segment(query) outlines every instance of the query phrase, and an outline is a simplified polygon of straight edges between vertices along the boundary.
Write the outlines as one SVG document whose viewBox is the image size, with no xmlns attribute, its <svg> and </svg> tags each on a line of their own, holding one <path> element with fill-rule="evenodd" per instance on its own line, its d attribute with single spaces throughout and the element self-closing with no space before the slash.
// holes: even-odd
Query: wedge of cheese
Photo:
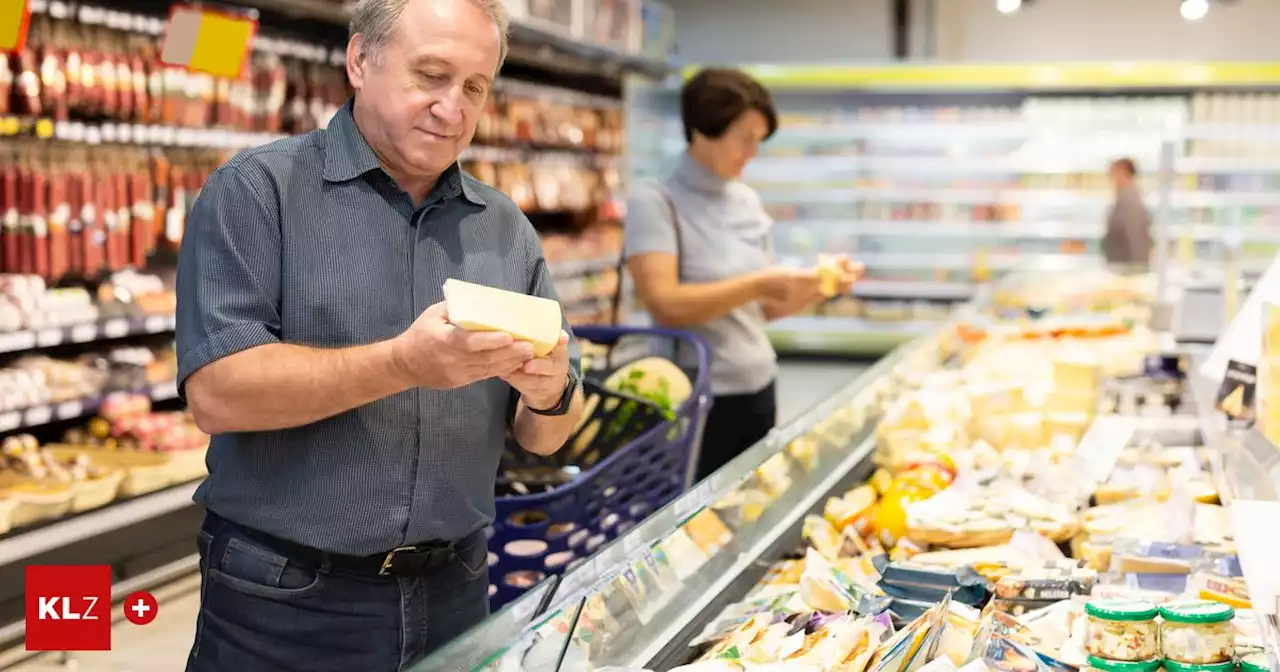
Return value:
<svg viewBox="0 0 1280 672">
<path fill-rule="evenodd" d="M 560 304 L 553 300 L 471 283 L 451 278 L 442 285 L 449 322 L 460 328 L 470 331 L 493 331 L 509 333 L 516 339 L 533 343 L 535 356 L 545 357 L 557 346 L 562 325 L 562 313 Z"/>
</svg>

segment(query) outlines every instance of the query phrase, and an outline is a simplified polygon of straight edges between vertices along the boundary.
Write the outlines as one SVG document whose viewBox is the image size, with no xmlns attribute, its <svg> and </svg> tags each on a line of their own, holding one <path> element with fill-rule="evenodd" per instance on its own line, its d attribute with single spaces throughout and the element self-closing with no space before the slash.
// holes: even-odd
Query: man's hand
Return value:
<svg viewBox="0 0 1280 672">
<path fill-rule="evenodd" d="M 559 404 L 568 383 L 569 356 L 568 351 L 569 335 L 562 330 L 557 346 L 546 357 L 531 359 L 523 363 L 513 370 L 499 377 L 520 393 L 525 406 L 540 411 L 552 409 Z"/>
<path fill-rule="evenodd" d="M 429 307 L 404 333 L 392 340 L 392 353 L 398 371 L 415 386 L 436 389 L 452 389 L 521 369 L 525 365 L 534 361 L 533 347 L 530 343 L 516 342 L 510 334 L 499 332 L 469 332 L 448 323 L 445 303 L 441 302 Z"/>
</svg>

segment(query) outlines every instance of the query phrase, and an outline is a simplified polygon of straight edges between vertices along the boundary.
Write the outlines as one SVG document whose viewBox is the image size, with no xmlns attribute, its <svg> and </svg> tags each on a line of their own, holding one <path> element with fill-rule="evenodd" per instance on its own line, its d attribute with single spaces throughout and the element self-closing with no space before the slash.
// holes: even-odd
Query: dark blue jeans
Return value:
<svg viewBox="0 0 1280 672">
<path fill-rule="evenodd" d="M 198 541 L 202 576 L 201 607 L 186 672 L 331 671 L 394 672 L 408 669 L 430 653 L 484 619 L 488 613 L 488 573 L 486 539 L 482 530 L 459 542 L 448 562 L 419 576 L 395 577 L 339 571 L 325 562 L 303 561 L 267 544 L 235 524 L 210 514 L 202 526 Z"/>
</svg>

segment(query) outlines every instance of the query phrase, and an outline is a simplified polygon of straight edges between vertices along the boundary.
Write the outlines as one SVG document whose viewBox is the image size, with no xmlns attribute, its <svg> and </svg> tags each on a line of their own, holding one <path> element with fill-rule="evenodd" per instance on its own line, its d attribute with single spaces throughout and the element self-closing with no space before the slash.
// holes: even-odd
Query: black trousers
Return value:
<svg viewBox="0 0 1280 672">
<path fill-rule="evenodd" d="M 765 388 L 757 392 L 748 394 L 716 396 L 705 427 L 696 473 L 697 480 L 701 481 L 766 436 L 775 425 L 777 413 L 776 382 L 771 382 Z"/>
</svg>

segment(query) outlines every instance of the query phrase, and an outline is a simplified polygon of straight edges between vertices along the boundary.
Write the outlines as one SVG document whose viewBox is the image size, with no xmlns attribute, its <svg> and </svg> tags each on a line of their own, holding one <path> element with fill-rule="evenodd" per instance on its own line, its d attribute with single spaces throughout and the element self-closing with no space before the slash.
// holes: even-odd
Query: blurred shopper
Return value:
<svg viewBox="0 0 1280 672">
<path fill-rule="evenodd" d="M 701 480 L 764 437 L 776 423 L 776 356 L 765 330 L 766 322 L 793 314 L 822 299 L 817 269 L 790 269 L 773 266 L 770 219 L 757 193 L 738 179 L 749 161 L 757 155 L 760 144 L 775 133 L 779 120 L 768 90 L 740 70 L 705 69 L 688 81 L 681 92 L 681 110 L 687 149 L 673 173 L 662 183 L 637 190 L 629 202 L 625 226 L 625 252 L 640 300 L 658 324 L 689 330 L 707 339 L 712 350 L 711 381 L 715 399 L 705 431 L 696 475 Z M 852 281 L 852 268 L 845 269 L 849 274 L 839 291 L 847 292 Z"/>
<path fill-rule="evenodd" d="M 208 457 L 209 475 L 195 495 L 208 512 L 198 540 L 203 578 L 201 606 L 188 671 L 324 670 L 400 671 L 487 616 L 487 527 L 494 515 L 494 481 L 507 427 L 528 451 L 546 454 L 559 448 L 574 428 L 583 402 L 567 330 L 556 350 L 544 359 L 506 334 L 464 332 L 446 322 L 441 287 L 449 277 L 555 298 L 537 234 L 511 199 L 460 171 L 456 159 L 469 143 L 506 51 L 506 18 L 501 0 L 358 0 L 353 11 L 346 66 L 355 94 L 325 129 L 240 153 L 211 176 L 193 209 L 181 252 L 178 282 L 179 384 L 199 426 L 213 435 Z"/>
<path fill-rule="evenodd" d="M 1137 182 L 1137 167 L 1131 159 L 1123 158 L 1112 163 L 1109 172 L 1115 191 L 1115 200 L 1108 214 L 1106 231 L 1102 243 L 1106 263 L 1124 270 L 1144 271 L 1148 266 L 1152 249 L 1151 224 L 1150 214 L 1143 202 Z"/>
</svg>

